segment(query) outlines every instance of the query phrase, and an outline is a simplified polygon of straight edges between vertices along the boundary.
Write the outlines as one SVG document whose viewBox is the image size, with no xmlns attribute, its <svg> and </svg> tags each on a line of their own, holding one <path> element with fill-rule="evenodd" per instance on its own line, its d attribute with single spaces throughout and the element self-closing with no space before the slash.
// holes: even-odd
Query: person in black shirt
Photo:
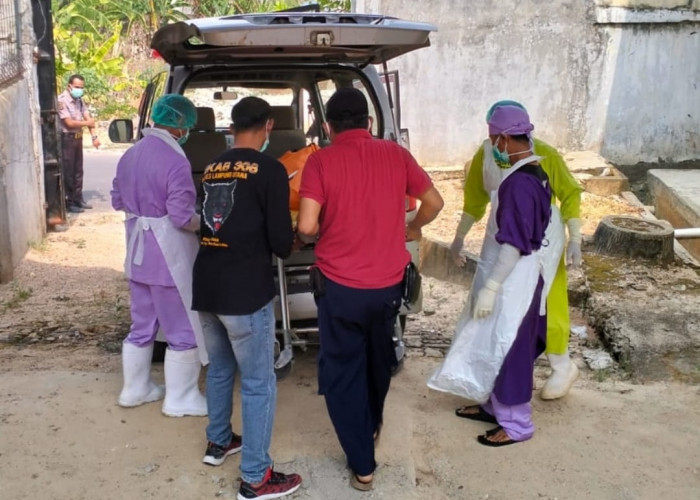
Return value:
<svg viewBox="0 0 700 500">
<path fill-rule="evenodd" d="M 276 381 L 274 366 L 275 321 L 273 303 L 275 292 L 272 268 L 272 254 L 285 259 L 291 252 L 294 236 L 288 203 L 289 189 L 287 174 L 282 164 L 261 152 L 267 146 L 273 123 L 268 102 L 255 97 L 246 97 L 234 106 L 231 113 L 234 146 L 206 167 L 202 180 L 205 196 L 202 209 L 200 248 L 193 268 L 193 309 L 199 312 L 210 362 L 206 382 L 206 395 L 209 408 L 209 424 L 206 430 L 208 445 L 203 462 L 212 465 L 221 465 L 227 456 L 242 450 L 241 469 L 242 480 L 238 498 L 277 498 L 297 490 L 302 482 L 299 475 L 274 472 L 269 452 L 276 402 Z M 240 372 L 243 437 L 233 433 L 231 425 L 233 390 L 236 371 Z"/>
</svg>

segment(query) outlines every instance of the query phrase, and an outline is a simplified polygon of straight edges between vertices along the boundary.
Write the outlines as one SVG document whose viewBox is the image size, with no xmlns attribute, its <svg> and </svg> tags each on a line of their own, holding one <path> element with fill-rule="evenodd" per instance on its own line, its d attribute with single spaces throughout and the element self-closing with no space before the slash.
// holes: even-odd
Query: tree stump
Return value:
<svg viewBox="0 0 700 500">
<path fill-rule="evenodd" d="M 640 258 L 655 261 L 659 263 L 671 263 L 674 258 L 674 239 L 673 228 L 665 221 L 652 221 L 630 216 L 615 215 L 604 217 L 596 229 L 594 236 L 595 249 L 597 253 L 634 258 Z"/>
</svg>

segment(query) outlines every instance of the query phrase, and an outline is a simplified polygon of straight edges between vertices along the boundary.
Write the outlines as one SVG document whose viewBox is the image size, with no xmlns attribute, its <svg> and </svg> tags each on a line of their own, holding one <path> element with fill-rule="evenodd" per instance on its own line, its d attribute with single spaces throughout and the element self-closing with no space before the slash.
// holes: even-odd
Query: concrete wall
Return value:
<svg viewBox="0 0 700 500">
<path fill-rule="evenodd" d="M 3 125 L 0 129 L 0 282 L 12 280 L 14 268 L 25 254 L 30 242 L 40 242 L 44 236 L 45 228 L 44 195 L 39 111 L 36 73 L 32 57 L 32 51 L 35 44 L 32 26 L 32 15 L 30 0 L 20 0 L 20 11 L 22 22 L 22 52 L 24 71 L 23 77 L 14 83 L 0 88 L 0 120 Z"/>
<path fill-rule="evenodd" d="M 539 137 L 564 150 L 591 149 L 617 164 L 632 164 L 642 161 L 678 161 L 700 158 L 700 0 L 562 0 L 556 3 L 533 0 L 502 0 L 498 2 L 462 2 L 391 0 L 356 0 L 357 11 L 379 13 L 435 24 L 439 31 L 431 36 L 432 46 L 390 62 L 390 69 L 400 69 L 402 100 L 402 126 L 410 129 L 412 151 L 424 165 L 460 164 L 469 158 L 486 135 L 485 112 L 494 101 L 507 98 L 518 100 L 527 106 Z"/>
</svg>

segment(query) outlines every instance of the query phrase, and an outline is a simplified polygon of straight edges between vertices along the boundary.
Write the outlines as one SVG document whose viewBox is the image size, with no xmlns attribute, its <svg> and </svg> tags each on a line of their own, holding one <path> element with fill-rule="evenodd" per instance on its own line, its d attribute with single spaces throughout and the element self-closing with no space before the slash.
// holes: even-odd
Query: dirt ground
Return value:
<svg viewBox="0 0 700 500">
<path fill-rule="evenodd" d="M 129 328 L 128 293 L 122 270 L 124 238 L 120 214 L 87 212 L 71 218 L 70 229 L 33 244 L 11 283 L 0 286 L 0 499 L 33 499 L 236 498 L 239 457 L 233 456 L 219 469 L 202 465 L 206 418 L 164 418 L 157 403 L 124 410 L 115 404 L 121 386 L 120 345 Z M 700 491 L 700 393 L 697 386 L 666 383 L 633 385 L 615 370 L 595 373 L 588 370 L 579 355 L 580 340 L 572 338 L 572 351 L 583 372 L 572 393 L 562 401 L 545 402 L 533 397 L 534 417 L 538 431 L 530 442 L 500 449 L 484 448 L 474 438 L 490 426 L 456 418 L 453 409 L 463 403 L 459 398 L 429 390 L 424 382 L 441 360 L 411 349 L 402 371 L 394 378 L 386 409 L 386 426 L 379 449 L 376 488 L 370 493 L 357 493 L 348 486 L 349 475 L 322 400 L 316 393 L 314 349 L 297 353 L 291 375 L 279 383 L 278 408 L 271 452 L 279 470 L 300 472 L 305 482 L 294 498 L 303 499 L 572 499 L 616 499 L 697 498 Z M 424 282 L 424 312 L 409 319 L 408 332 L 449 334 L 468 292 L 460 287 L 428 278 Z M 461 196 L 458 172 L 432 173 L 446 201 L 446 209 L 423 235 L 449 243 L 459 216 Z M 592 234 L 602 214 L 635 212 L 622 201 L 584 194 L 584 234 Z M 477 254 L 484 225 L 475 226 L 466 248 Z M 536 391 L 543 383 L 548 371 L 546 362 L 537 362 Z M 584 325 L 580 312 L 572 310 L 574 324 Z M 155 365 L 155 378 L 162 380 L 162 365 Z"/>
</svg>

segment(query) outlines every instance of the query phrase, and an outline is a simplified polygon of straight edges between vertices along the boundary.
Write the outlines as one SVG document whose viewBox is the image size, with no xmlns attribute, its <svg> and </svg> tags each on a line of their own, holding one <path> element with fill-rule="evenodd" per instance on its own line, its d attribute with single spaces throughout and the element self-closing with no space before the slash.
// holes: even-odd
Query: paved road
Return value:
<svg viewBox="0 0 700 500">
<path fill-rule="evenodd" d="M 84 155 L 84 196 L 86 201 L 94 206 L 94 211 L 101 212 L 112 212 L 110 194 L 111 185 L 115 174 L 117 163 L 124 151 L 91 151 L 86 148 Z"/>
</svg>

